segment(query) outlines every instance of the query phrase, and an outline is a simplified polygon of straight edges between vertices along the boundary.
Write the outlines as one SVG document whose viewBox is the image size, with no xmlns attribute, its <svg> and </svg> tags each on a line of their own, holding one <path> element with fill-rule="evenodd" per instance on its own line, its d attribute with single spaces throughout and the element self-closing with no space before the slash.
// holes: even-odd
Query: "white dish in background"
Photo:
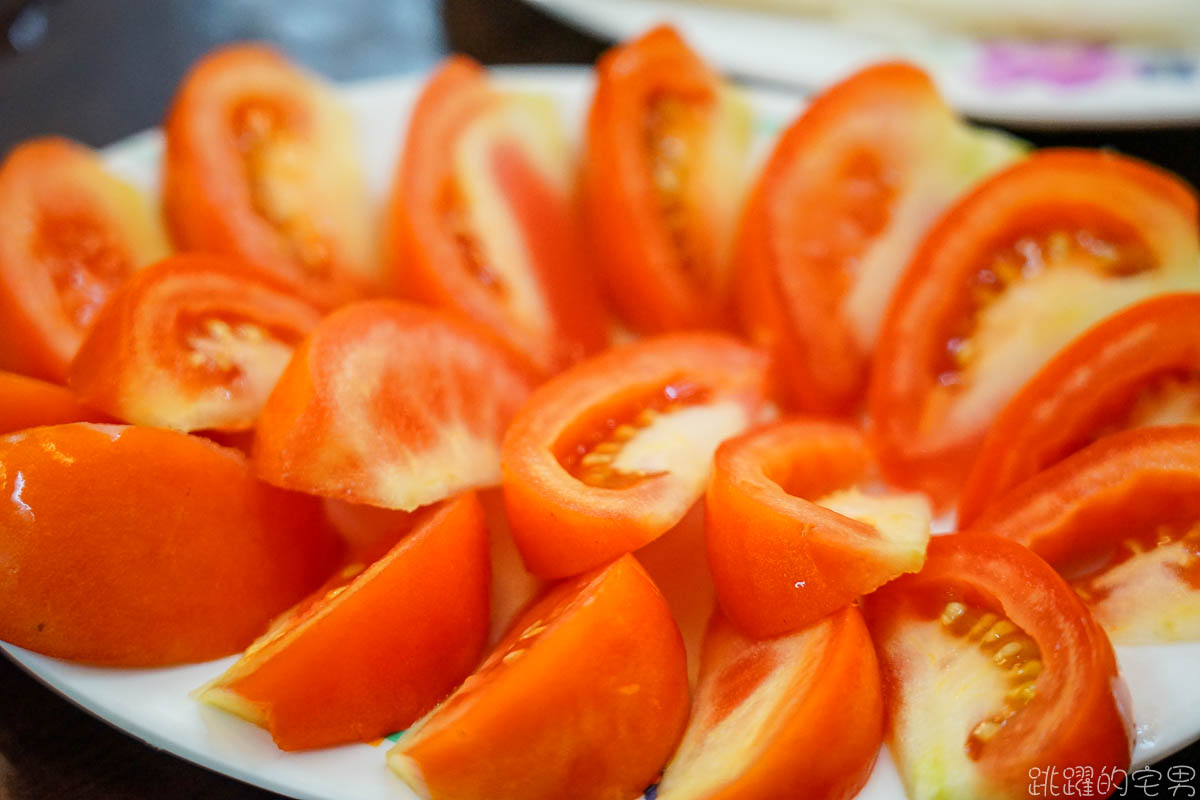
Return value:
<svg viewBox="0 0 1200 800">
<path fill-rule="evenodd" d="M 414 800 L 415 795 L 385 767 L 386 742 L 378 746 L 355 744 L 303 753 L 285 753 L 276 749 L 266 732 L 227 713 L 203 706 L 189 697 L 191 691 L 222 673 L 236 657 L 206 663 L 161 669 L 125 670 L 88 667 L 48 658 L 7 644 L 0 649 L 42 682 L 91 713 L 146 743 L 247 783 L 303 800 Z M 1138 737 L 1134 758 L 1137 765 L 1149 764 L 1200 737 L 1200 683 L 1194 679 L 1195 664 L 1200 664 L 1200 643 L 1117 649 L 1122 671 L 1132 696 Z M 389 185 L 404 125 L 423 79 L 407 77 L 346 86 L 345 98 L 359 118 L 362 159 L 373 196 L 381 200 Z M 591 92 L 591 71 L 580 68 L 527 68 L 495 70 L 500 85 L 542 92 L 559 103 L 566 126 L 577 136 Z M 150 130 L 105 149 L 104 156 L 113 169 L 151 193 L 157 193 L 162 141 L 158 132 Z M 801 103 L 793 96 L 756 91 L 750 93 L 760 148 L 800 110 Z M 857 800 L 905 800 L 899 779 L 885 748 L 871 778 Z"/>
<path fill-rule="evenodd" d="M 714 66 L 738 76 L 813 90 L 829 85 L 859 68 L 882 59 L 905 58 L 926 68 L 954 107 L 974 118 L 1018 126 L 1098 128 L 1200 123 L 1200 50 L 1160 50 L 1149 47 L 992 40 L 904 25 L 849 26 L 835 21 L 767 10 L 682 0 L 526 0 L 531 4 L 578 27 L 615 40 L 627 39 L 660 22 L 671 22 Z"/>
</svg>

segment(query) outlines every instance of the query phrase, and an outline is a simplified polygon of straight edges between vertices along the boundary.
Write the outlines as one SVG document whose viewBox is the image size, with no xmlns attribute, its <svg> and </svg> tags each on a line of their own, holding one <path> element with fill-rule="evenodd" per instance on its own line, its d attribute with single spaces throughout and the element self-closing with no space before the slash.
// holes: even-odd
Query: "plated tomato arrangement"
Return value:
<svg viewBox="0 0 1200 800">
<path fill-rule="evenodd" d="M 409 121 L 390 193 L 378 221 L 362 187 L 350 117 L 333 89 L 265 47 L 234 44 L 202 59 L 184 80 L 167 118 L 162 232 L 151 204 L 82 147 L 54 139 L 22 144 L 0 166 L 0 498 L 0 640 L 61 659 L 130 670 L 241 655 L 193 696 L 261 728 L 285 751 L 399 737 L 379 759 L 417 795 L 434 800 L 633 800 L 649 786 L 663 800 L 849 800 L 862 790 L 886 746 L 910 799 L 1026 798 L 1031 770 L 1128 770 L 1135 724 L 1112 644 L 1200 642 L 1200 229 L 1195 192 L 1172 174 L 1108 151 L 1040 151 L 958 119 L 923 72 L 902 62 L 870 66 L 820 94 L 753 166 L 750 106 L 671 29 L 659 27 L 603 56 L 578 154 L 552 102 L 491 80 L 482 66 L 454 56 L 430 76 Z M 959 532 L 931 536 L 935 514 L 957 506 Z M 1114 789 L 1053 786 L 1084 798 Z"/>
</svg>

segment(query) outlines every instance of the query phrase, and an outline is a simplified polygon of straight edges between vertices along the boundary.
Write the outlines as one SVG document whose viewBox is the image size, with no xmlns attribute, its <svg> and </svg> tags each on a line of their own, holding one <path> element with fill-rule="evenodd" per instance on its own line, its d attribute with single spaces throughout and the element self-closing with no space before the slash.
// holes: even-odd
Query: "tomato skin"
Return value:
<svg viewBox="0 0 1200 800">
<path fill-rule="evenodd" d="M 1164 374 L 1200 371 L 1200 293 L 1180 293 L 1146 300 L 1096 325 L 1059 353 L 1006 405 L 991 427 L 959 497 L 958 524 L 964 529 L 972 526 L 988 506 L 1031 477 L 1081 448 L 1120 419 L 1132 396 Z"/>
<path fill-rule="evenodd" d="M 421 795 L 436 800 L 488 800 L 499 797 L 519 797 L 525 800 L 626 800 L 645 790 L 668 759 L 686 725 L 689 703 L 684 648 L 667 604 L 635 559 L 627 555 L 600 569 L 559 584 L 525 612 L 483 664 L 447 701 L 407 731 L 388 755 L 388 764 Z"/>
<path fill-rule="evenodd" d="M 894 540 L 882 529 L 819 504 L 818 500 L 869 478 L 875 462 L 864 437 L 857 429 L 838 423 L 796 418 L 760 428 L 724 442 L 715 454 L 713 474 L 706 493 L 706 539 L 711 569 L 722 609 L 740 629 L 757 638 L 781 635 L 813 623 L 899 575 L 920 570 L 928 537 L 928 519 L 919 520 L 917 536 Z"/>
<path fill-rule="evenodd" d="M 847 606 L 800 632 L 774 640 L 751 640 L 717 611 L 709 623 L 704 642 L 702 674 L 690 724 L 675 758 L 665 771 L 656 795 L 663 800 L 786 800 L 800 796 L 814 800 L 848 800 L 858 794 L 870 777 L 883 737 L 883 703 L 878 664 L 867 628 L 857 607 Z M 786 686 L 777 693 L 760 728 L 746 730 L 727 746 L 736 756 L 704 749 L 708 726 L 713 717 L 727 718 L 739 709 L 723 706 L 744 693 L 740 706 L 762 701 L 755 693 L 761 685 L 747 685 L 746 676 L 773 654 L 777 673 L 785 674 Z M 733 758 L 737 759 L 727 781 L 694 781 L 709 765 Z M 761 682 L 780 679 L 768 672 Z M 829 730 L 839 731 L 835 740 L 828 739 Z"/>
<path fill-rule="evenodd" d="M 561 143 L 556 121 L 548 124 L 542 153 L 504 114 L 519 114 L 517 123 L 538 124 L 530 112 L 521 110 L 522 98 L 503 93 L 490 86 L 485 69 L 464 56 L 448 58 L 428 82 L 413 112 L 387 213 L 387 260 L 395 288 L 405 297 L 459 313 L 489 328 L 542 372 L 552 373 L 608 344 L 607 320 L 588 266 L 583 262 L 581 237 L 572 200 L 565 146 Z M 465 246 L 458 225 L 470 225 L 456 217 L 480 209 L 452 209 L 448 195 L 464 193 L 458 184 L 467 177 L 458 163 L 467 148 L 477 147 L 482 136 L 488 174 L 468 176 L 488 184 L 502 196 L 503 209 L 488 208 L 494 227 L 503 223 L 522 246 L 520 252 L 488 250 L 488 231 L 473 230 L 474 244 Z M 524 308 L 512 295 L 525 289 L 524 301 L 537 309 Z M 547 173 L 545 161 L 561 168 L 562 175 Z M 507 258 L 505 265 L 488 264 L 489 257 Z M 508 270 L 519 270 L 520 278 L 512 281 Z M 487 281 L 480 278 L 480 269 L 488 273 Z M 503 212 L 502 223 L 493 217 Z"/>
<path fill-rule="evenodd" d="M 371 241 L 370 211 L 355 154 L 352 125 L 347 113 L 320 79 L 296 67 L 271 47 L 242 43 L 216 49 L 195 63 L 180 85 L 165 122 L 166 150 L 163 178 L 164 214 L 178 248 L 235 255 L 276 276 L 308 301 L 327 309 L 379 290 L 382 282 Z"/>
<path fill-rule="evenodd" d="M 59 137 L 30 140 L 15 148 L 0 165 L 0 303 L 0 368 L 59 383 L 65 382 L 67 368 L 93 318 L 109 293 L 135 270 L 168 253 L 168 244 L 160 222 L 137 190 L 106 170 L 93 150 Z"/>
<path fill-rule="evenodd" d="M 267 633 L 225 674 L 203 689 L 200 699 L 212 702 L 215 694 L 231 693 L 262 715 L 262 723 L 282 750 L 299 750 L 380 738 L 407 727 L 453 690 L 477 664 L 487 636 L 489 581 L 488 544 L 482 509 L 471 492 L 426 511 L 399 543 L 348 583 L 317 594 L 297 607 L 309 606 L 290 626 Z"/>
<path fill-rule="evenodd" d="M 1090 766 L 1095 773 L 1129 768 L 1132 731 L 1124 715 L 1127 704 L 1110 643 L 1073 590 L 1041 559 L 1015 541 L 982 534 L 959 534 L 934 537 L 929 546 L 925 566 L 919 574 L 901 576 L 866 599 L 866 616 L 880 658 L 890 725 L 889 743 L 910 797 L 959 797 L 949 786 L 975 782 L 975 796 L 1027 798 L 1031 767 L 1046 767 L 1051 791 L 1087 797 L 1103 796 L 1076 785 L 1072 790 L 1062 768 Z M 948 599 L 962 597 L 1002 614 L 1038 644 L 1043 668 L 1037 679 L 1037 695 L 989 740 L 977 759 L 966 760 L 975 774 L 960 783 L 961 776 L 945 775 L 946 786 L 930 781 L 910 759 L 962 750 L 964 743 L 921 740 L 927 734 L 919 722 L 919 712 L 942 713 L 936 708 L 923 708 L 926 703 L 953 705 L 945 694 L 923 697 L 913 679 L 939 667 L 937 660 L 905 651 L 906 626 L 938 615 Z"/>
<path fill-rule="evenodd" d="M 64 387 L 21 375 L 0 371 L 0 435 L 40 426 L 64 424 L 75 422 L 108 422 L 106 415 L 81 403 L 77 397 Z"/>
<path fill-rule="evenodd" d="M 257 424 L 253 461 L 258 477 L 281 487 L 357 503 L 408 511 L 472 488 L 499 484 L 499 443 L 508 422 L 524 400 L 531 384 L 530 376 L 489 334 L 448 313 L 391 300 L 354 303 L 328 315 L 296 350 L 267 401 Z M 481 385 L 490 388 L 486 396 L 479 395 Z"/>
<path fill-rule="evenodd" d="M 512 421 L 503 441 L 502 466 L 505 501 L 513 535 L 531 572 L 552 579 L 578 573 L 647 544 L 679 522 L 702 493 L 707 470 L 698 473 L 695 480 L 677 480 L 669 470 L 650 476 L 619 490 L 588 485 L 565 469 L 556 450 L 590 423 L 602 429 L 610 427 L 617 409 L 673 382 L 696 385 L 738 409 L 741 430 L 758 417 L 766 389 L 766 360 L 763 354 L 727 336 L 712 332 L 664 335 L 605 352 L 562 373 L 536 389 Z M 696 458 L 709 459 L 708 453 L 697 453 Z"/>
<path fill-rule="evenodd" d="M 948 418 L 955 410 L 954 401 L 935 409 L 929 405 L 942 386 L 948 344 L 974 306 L 972 278 L 1004 244 L 1060 226 L 1070 231 L 1095 226 L 1139 250 L 1147 272 L 1157 283 L 1130 294 L 1123 302 L 1129 306 L 1151 293 L 1173 291 L 1198 285 L 1197 201 L 1190 189 L 1177 178 L 1152 166 L 1108 152 L 1064 149 L 1040 151 L 984 182 L 943 215 L 924 238 L 895 292 L 883 325 L 873 365 L 868 400 L 871 436 L 886 476 L 897 484 L 926 491 L 942 507 L 954 501 L 993 416 L 1032 374 L 1053 355 L 1053 350 L 1009 368 L 1008 385 L 1004 376 L 992 381 L 1005 387 L 992 404 L 969 420 Z M 1115 309 L 1081 308 L 1057 315 L 1057 333 L 1065 343 Z M 1085 296 L 1067 299 L 1086 304 Z"/>
<path fill-rule="evenodd" d="M 971 132 L 955 117 L 926 73 L 901 61 L 870 66 L 821 93 L 779 138 L 744 209 L 736 251 L 735 297 L 742 327 L 751 339 L 771 349 L 793 408 L 808 412 L 830 414 L 854 413 L 861 401 L 878 323 L 892 290 L 926 226 L 972 181 L 1020 152 L 1015 142 L 980 132 Z"/>
<path fill-rule="evenodd" d="M 189 431 L 203 429 L 233 431 L 249 430 L 293 348 L 320 319 L 320 313 L 268 275 L 262 274 L 238 259 L 191 253 L 174 255 L 146 268 L 120 288 L 101 312 L 71 365 L 69 380 L 72 388 L 91 404 L 127 422 Z M 201 324 L 213 320 L 221 322 L 232 340 L 225 351 L 215 352 L 200 368 L 188 362 L 189 357 L 207 355 L 192 343 L 196 338 L 211 339 Z M 246 326 L 252 326 L 256 341 L 245 340 L 238 334 Z M 229 358 L 231 367 L 223 370 L 213 359 Z"/>
<path fill-rule="evenodd" d="M 1081 556 L 1128 535 L 1139 526 L 1179 520 L 1190 521 L 1200 518 L 1200 427 L 1188 425 L 1134 429 L 1106 436 L 1036 475 L 1000 497 L 971 524 L 970 531 L 1007 537 L 1026 545 L 1053 566 L 1081 560 Z"/>
<path fill-rule="evenodd" d="M 677 97 L 700 112 L 698 136 L 712 136 L 716 130 L 736 126 L 737 111 L 724 106 L 722 79 L 691 50 L 675 30 L 662 25 L 605 53 L 596 64 L 597 84 L 587 122 L 587 140 L 583 163 L 582 201 L 596 267 L 610 301 L 634 328 L 648 334 L 680 329 L 728 326 L 730 269 L 722 229 L 731 227 L 736 208 L 716 209 L 718 201 L 740 203 L 739 187 L 720 185 L 692 207 L 684 207 L 683 233 L 677 236 L 664 217 L 647 148 L 646 119 L 656 99 L 666 96 Z M 701 169 L 698 160 L 731 161 L 740 169 L 742 153 L 687 153 L 689 169 Z"/>
<path fill-rule="evenodd" d="M 258 635 L 272 617 L 315 588 L 335 565 L 340 550 L 336 537 L 321 524 L 316 500 L 264 486 L 253 478 L 242 454 L 195 437 L 162 429 L 78 423 L 32 429 L 0 439 L 1 488 L 13 500 L 0 506 L 0 558 L 12 567 L 0 575 L 0 594 L 7 598 L 0 619 L 0 639 L 55 657 L 108 666 L 156 666 L 212 659 L 238 651 Z"/>
</svg>

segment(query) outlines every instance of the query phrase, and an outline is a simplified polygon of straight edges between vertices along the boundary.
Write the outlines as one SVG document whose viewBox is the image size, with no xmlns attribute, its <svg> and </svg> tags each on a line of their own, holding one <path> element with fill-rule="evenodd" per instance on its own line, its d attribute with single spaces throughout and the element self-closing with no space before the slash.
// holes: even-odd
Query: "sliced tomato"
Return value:
<svg viewBox="0 0 1200 800">
<path fill-rule="evenodd" d="M 1101 322 L 1064 348 L 1018 392 L 995 418 L 958 499 L 958 525 L 967 528 L 990 504 L 1019 484 L 1100 437 L 1118 430 L 1151 425 L 1200 423 L 1200 293 L 1180 293 L 1149 299 Z"/>
<path fill-rule="evenodd" d="M 870 777 L 883 737 L 883 704 L 878 663 L 859 609 L 849 606 L 800 631 L 778 639 L 751 640 L 717 612 L 705 636 L 701 680 L 685 737 L 657 787 L 658 800 L 774 800 L 799 796 L 810 800 L 848 800 L 856 795 Z"/>
<path fill-rule="evenodd" d="M 530 377 L 497 342 L 468 322 L 441 312 L 388 299 L 352 304 L 326 317 L 297 349 L 264 406 L 258 423 L 253 460 L 260 477 L 282 487 L 352 502 L 410 511 L 468 489 L 500 484 L 500 440 L 507 425 L 530 390 Z"/>
<path fill-rule="evenodd" d="M 1152 295 L 1200 286 L 1196 197 L 1180 179 L 1153 167 L 1107 151 L 1044 150 L 984 182 L 943 216 L 926 235 L 898 287 L 884 322 L 874 362 L 868 405 L 876 448 L 886 475 L 897 484 L 927 490 L 941 506 L 952 503 L 993 419 L 1018 390 L 1067 343 L 1107 315 Z"/>
<path fill-rule="evenodd" d="M 874 460 L 864 437 L 857 429 L 838 423 L 799 419 L 766 426 L 725 442 L 717 451 L 706 498 L 708 556 L 720 604 L 732 622 L 755 637 L 775 636 L 805 627 L 903 573 L 920 570 L 930 534 L 930 507 L 921 495 L 883 491 L 872 485 Z"/>
<path fill-rule="evenodd" d="M 606 567 L 558 585 L 525 612 L 479 668 L 450 698 L 406 732 L 387 756 L 388 763 L 419 796 L 433 800 L 491 800 L 502 796 L 527 800 L 605 800 L 637 797 L 654 779 L 679 741 L 687 719 L 689 703 L 684 649 L 666 602 L 634 558 L 626 555 Z"/>
<path fill-rule="evenodd" d="M 529 569 L 547 578 L 580 573 L 648 543 L 677 524 L 702 494 L 710 470 L 712 453 L 721 441 L 755 423 L 764 402 L 766 363 L 765 355 L 721 334 L 694 333 L 662 336 L 612 350 L 573 367 L 539 387 L 513 420 L 503 440 L 503 487 L 513 535 Z"/>
<path fill-rule="evenodd" d="M 244 717 L 268 730 L 280 749 L 298 750 L 380 738 L 405 728 L 443 699 L 478 663 L 488 632 L 488 544 L 482 509 L 472 492 L 421 512 L 411 532 L 374 564 L 350 564 L 321 589 L 281 618 L 224 674 L 198 691 L 198 699 Z"/>
<path fill-rule="evenodd" d="M 864 393 L 869 361 L 891 293 L 925 230 L 955 197 L 984 175 L 1015 159 L 1023 150 L 1017 141 L 993 132 L 973 131 L 955 116 L 924 71 L 904 63 L 884 63 L 864 69 L 822 93 L 782 135 L 761 174 L 744 213 L 737 248 L 735 295 L 742 326 L 754 341 L 771 349 L 792 406 L 810 412 L 845 413 L 856 411 Z"/>
<path fill-rule="evenodd" d="M 934 537 L 922 572 L 901 577 L 867 597 L 867 617 L 881 662 L 890 727 L 889 745 L 910 799 L 921 800 L 936 798 L 1028 798 L 1032 770 L 1047 777 L 1046 796 L 1104 797 L 1109 793 L 1071 781 L 1076 770 L 1113 774 L 1130 766 L 1131 729 L 1126 715 L 1129 701 L 1108 639 L 1067 583 L 1029 549 L 999 536 L 961 535 Z"/>
<path fill-rule="evenodd" d="M 50 656 L 110 666 L 156 666 L 216 658 L 241 650 L 278 614 L 318 586 L 335 567 L 340 543 L 321 523 L 318 501 L 263 485 L 254 479 L 242 454 L 196 437 L 163 429 L 78 423 L 32 429 L 0 438 L 0 490 L 9 501 L 0 505 L 0 595 L 0 639 Z"/>
<path fill-rule="evenodd" d="M 491 588 L 491 625 L 488 640 L 489 646 L 497 643 L 517 619 L 548 587 L 548 582 L 532 574 L 525 566 L 511 533 L 504 504 L 502 491 L 499 486 L 479 491 L 479 497 L 484 509 L 491 547 Z"/>
<path fill-rule="evenodd" d="M 987 508 L 970 530 L 1010 537 L 1031 548 L 1067 577 L 1114 640 L 1126 643 L 1200 639 L 1200 426 L 1188 425 L 1130 430 L 1104 437 L 1016 487 Z"/>
<path fill-rule="evenodd" d="M 312 303 L 331 308 L 380 287 L 382 278 L 372 245 L 371 214 L 356 155 L 353 125 L 348 113 L 319 78 L 296 67 L 271 48 L 254 44 L 238 44 L 215 50 L 196 63 L 181 83 L 165 122 L 164 211 L 175 242 L 180 248 L 235 255 L 276 276 Z"/>
<path fill-rule="evenodd" d="M 488 327 L 543 372 L 553 372 L 608 344 L 608 321 L 584 255 L 573 199 L 573 163 L 556 111 L 547 98 L 495 89 L 480 66 L 463 56 L 448 59 L 425 87 L 413 113 L 388 212 L 389 242 L 387 258 L 398 290 L 405 296 L 460 313 Z"/>
<path fill-rule="evenodd" d="M 0 371 L 0 435 L 40 426 L 64 424 L 74 422 L 104 422 L 109 420 L 106 415 L 81 403 L 72 392 L 61 386 L 20 375 Z"/>
<path fill-rule="evenodd" d="M 67 367 L 98 312 L 114 289 L 139 268 L 167 254 L 167 239 L 155 214 L 137 190 L 106 170 L 97 156 L 87 148 L 64 139 L 48 138 L 29 141 L 15 148 L 0 165 L 0 367 L 55 382 L 65 382 Z"/>
<path fill-rule="evenodd" d="M 231 431 L 250 430 L 296 345 L 320 319 L 320 313 L 280 284 L 234 258 L 198 254 L 175 254 L 144 270 L 120 288 L 99 315 L 72 364 L 69 377 L 72 388 L 89 403 L 127 422 L 188 431 L 204 429 Z"/>
<path fill-rule="evenodd" d="M 730 254 L 751 132 L 749 111 L 745 101 L 687 46 L 673 28 L 659 27 L 602 55 L 596 67 L 596 89 L 587 123 L 587 140 L 583 163 L 583 201 L 595 263 L 611 300 L 632 327 L 648 334 L 683 328 L 724 326 L 729 320 L 729 291 L 732 275 Z"/>
</svg>

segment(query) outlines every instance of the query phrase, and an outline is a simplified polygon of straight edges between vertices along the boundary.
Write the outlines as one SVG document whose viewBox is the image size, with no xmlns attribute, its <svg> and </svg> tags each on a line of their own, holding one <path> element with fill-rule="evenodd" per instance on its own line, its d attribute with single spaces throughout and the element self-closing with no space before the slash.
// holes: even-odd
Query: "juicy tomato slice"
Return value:
<svg viewBox="0 0 1200 800">
<path fill-rule="evenodd" d="M 272 49 L 260 45 L 240 44 L 217 49 L 196 63 L 181 84 L 165 122 L 164 211 L 174 239 L 181 249 L 217 252 L 240 257 L 279 278 L 311 302 L 328 308 L 356 298 L 382 284 L 372 245 L 371 214 L 357 159 L 351 117 L 320 79 L 298 68 Z"/>
<path fill-rule="evenodd" d="M 340 543 L 321 523 L 317 500 L 267 487 L 254 479 L 243 455 L 196 437 L 163 429 L 78 423 L 32 429 L 0 438 L 0 490 L 9 501 L 0 506 L 0 592 L 6 599 L 0 612 L 0 639 L 55 657 L 114 666 L 157 666 L 216 658 L 241 650 L 265 628 L 269 620 L 316 588 L 336 565 Z"/>
<path fill-rule="evenodd" d="M 93 151 L 64 139 L 48 138 L 30 141 L 15 148 L 0 166 L 0 301 L 0 367 L 55 382 L 65 382 L 67 368 L 89 326 L 111 292 L 137 269 L 167 254 L 167 240 L 155 214 L 136 189 L 107 171 Z"/>
<path fill-rule="evenodd" d="M 744 210 L 737 248 L 735 298 L 743 327 L 753 340 L 771 349 L 792 406 L 813 413 L 855 412 L 865 388 L 868 364 L 889 298 L 923 232 L 954 198 L 982 176 L 1017 157 L 1022 150 L 1016 141 L 995 133 L 972 130 L 956 118 L 924 71 L 903 63 L 884 63 L 861 71 L 822 93 L 780 137 Z"/>
<path fill-rule="evenodd" d="M 895 580 L 866 598 L 867 618 L 881 663 L 890 728 L 889 743 L 909 798 L 1027 798 L 1032 768 L 1049 777 L 1049 792 L 1086 797 L 1105 796 L 1071 781 L 1072 768 L 1090 767 L 1093 773 L 1129 768 L 1131 738 L 1125 715 L 1129 703 L 1108 639 L 1067 583 L 1030 550 L 1010 540 L 992 536 L 960 534 L 933 538 L 923 571 Z"/>
<path fill-rule="evenodd" d="M 718 599 L 727 616 L 744 631 L 756 637 L 776 636 L 810 624 L 903 573 L 919 571 L 930 535 L 930 507 L 921 495 L 879 491 L 872 486 L 874 461 L 864 436 L 857 429 L 839 423 L 800 419 L 780 422 L 733 438 L 718 448 L 706 496 L 707 547 Z"/>
<path fill-rule="evenodd" d="M 887 476 L 897 484 L 927 490 L 941 506 L 953 502 L 991 422 L 1013 395 L 1070 340 L 1116 311 L 1152 295 L 1200 286 L 1196 198 L 1182 181 L 1154 167 L 1109 152 L 1077 150 L 1044 150 L 982 183 L 941 218 L 923 239 L 896 291 L 883 326 L 875 356 L 868 402 L 876 448 Z"/>
<path fill-rule="evenodd" d="M 0 371 L 0 435 L 40 426 L 64 424 L 75 422 L 105 422 L 109 419 L 103 413 L 85 405 L 69 390 L 61 386 L 20 375 Z"/>
<path fill-rule="evenodd" d="M 1006 536 L 1029 547 L 1067 577 L 1114 640 L 1126 643 L 1200 639 L 1200 426 L 1187 425 L 1129 430 L 1104 437 L 1023 483 L 989 506 L 970 530 Z"/>
<path fill-rule="evenodd" d="M 609 800 L 637 797 L 652 781 L 672 753 L 686 725 L 689 703 L 684 648 L 665 600 L 632 556 L 625 556 L 605 567 L 560 584 L 527 610 L 478 669 L 444 703 L 409 729 L 387 755 L 388 763 L 420 797 L 436 800 L 490 800 L 501 796 L 530 800 Z"/>
<path fill-rule="evenodd" d="M 250 429 L 298 343 L 320 319 L 320 313 L 272 278 L 260 274 L 236 258 L 196 254 L 176 254 L 142 271 L 116 291 L 98 317 L 72 364 L 69 377 L 72 388 L 89 403 L 127 422 L 188 431 L 204 429 L 235 431 Z"/>
<path fill-rule="evenodd" d="M 530 378 L 499 343 L 468 322 L 439 311 L 395 301 L 379 300 L 352 304 L 326 317 L 296 350 L 260 414 L 254 448 L 254 464 L 260 478 L 285 488 L 385 508 L 412 510 L 469 489 L 500 484 L 500 441 L 506 427 L 530 390 Z"/>
<path fill-rule="evenodd" d="M 280 749 L 298 750 L 380 738 L 407 727 L 450 693 L 477 664 L 488 634 L 488 542 L 482 509 L 472 492 L 421 512 L 411 532 L 375 563 L 348 565 L 324 587 L 272 625 L 227 672 L 198 691 L 198 699 L 233 712 L 267 729 Z"/>
<path fill-rule="evenodd" d="M 1200 293 L 1181 293 L 1149 299 L 1101 322 L 1067 346 L 1015 395 L 994 420 L 959 497 L 958 520 L 959 528 L 968 528 L 989 504 L 1029 478 L 1104 435 L 1123 429 L 1154 425 L 1200 423 L 1200 309 Z"/>
<path fill-rule="evenodd" d="M 512 533 L 530 570 L 544 577 L 560 577 L 581 572 L 645 545 L 677 524 L 702 494 L 710 470 L 712 453 L 722 440 L 749 427 L 760 415 L 766 384 L 766 356 L 719 333 L 671 334 L 616 348 L 573 367 L 539 387 L 514 418 L 502 445 L 503 486 Z"/>
<path fill-rule="evenodd" d="M 704 641 L 702 673 L 688 728 L 657 789 L 659 800 L 773 800 L 784 797 L 802 797 L 814 800 L 850 800 L 868 780 L 883 740 L 883 704 L 879 668 L 868 632 L 859 609 L 850 606 L 793 634 L 775 639 L 755 640 L 746 637 L 718 612 L 711 621 Z"/>
<path fill-rule="evenodd" d="M 546 98 L 496 90 L 481 67 L 463 56 L 448 59 L 427 85 L 414 110 L 388 212 L 389 246 L 387 258 L 399 292 L 420 301 L 453 310 L 490 328 L 542 372 L 551 373 L 608 344 L 607 318 L 584 255 L 573 199 L 571 156 L 553 106 Z"/>
<path fill-rule="evenodd" d="M 724 326 L 727 322 L 733 228 L 741 205 L 746 157 L 750 140 L 750 115 L 744 100 L 689 48 L 673 29 L 662 26 L 603 55 L 596 66 L 597 85 L 588 120 L 582 198 L 596 265 L 610 298 L 629 324 L 646 334 L 684 328 Z"/>
<path fill-rule="evenodd" d="M 503 493 L 499 486 L 479 491 L 480 502 L 483 506 L 490 540 L 492 569 L 491 576 L 491 624 L 488 640 L 489 646 L 496 644 L 508 630 L 519 615 L 525 611 L 548 588 L 548 582 L 534 575 L 526 568 L 511 533 L 504 505 Z"/>
</svg>

